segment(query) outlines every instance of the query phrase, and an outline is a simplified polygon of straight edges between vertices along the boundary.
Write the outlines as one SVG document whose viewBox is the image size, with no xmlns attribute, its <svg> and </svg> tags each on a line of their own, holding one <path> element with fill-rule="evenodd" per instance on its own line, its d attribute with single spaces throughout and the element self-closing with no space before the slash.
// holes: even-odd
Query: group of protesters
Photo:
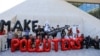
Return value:
<svg viewBox="0 0 100 56">
<path fill-rule="evenodd" d="M 1 32 L 0 33 L 0 37 L 1 35 L 0 40 L 0 44 L 1 42 L 0 46 L 3 46 L 1 47 L 0 47 L 0 51 L 4 51 L 2 50 L 6 48 L 6 50 L 9 49 L 10 49 L 11 45 L 11 41 L 13 38 L 24 39 L 22 38 L 29 40 L 27 39 L 32 39 L 33 43 L 32 46 L 35 47 L 35 39 L 39 38 L 41 41 L 42 43 L 43 39 L 48 39 L 61 38 L 59 39 L 65 38 L 69 39 L 70 38 L 75 39 L 77 37 L 81 36 L 83 39 L 81 43 L 80 42 L 81 46 L 81 49 L 85 47 L 84 46 L 88 49 L 88 48 L 93 46 L 95 49 L 99 49 L 99 47 L 100 41 L 99 36 L 94 37 L 96 38 L 91 38 L 91 36 L 90 35 L 86 37 L 84 37 L 84 33 L 83 35 L 78 28 L 79 27 L 74 25 L 73 27 L 68 27 L 61 30 L 60 31 L 61 28 L 58 24 L 56 28 L 55 27 L 51 27 L 48 25 L 43 26 L 39 25 L 38 25 L 36 29 L 35 28 L 34 32 L 32 32 L 28 29 L 27 29 L 23 31 L 19 30 L 21 29 L 15 29 L 17 30 L 13 32 L 12 30 L 11 30 L 7 32 L 4 30 Z M 1 36 L 5 35 L 7 35 L 3 37 L 6 39 L 2 39 L 4 38 Z M 54 32 L 52 33 L 50 35 L 50 32 Z M 57 30 L 59 31 L 54 31 Z M 7 42 L 6 40 L 7 38 Z M 4 41 L 4 44 L 3 42 Z M 6 47 L 5 46 L 6 44 Z"/>
</svg>

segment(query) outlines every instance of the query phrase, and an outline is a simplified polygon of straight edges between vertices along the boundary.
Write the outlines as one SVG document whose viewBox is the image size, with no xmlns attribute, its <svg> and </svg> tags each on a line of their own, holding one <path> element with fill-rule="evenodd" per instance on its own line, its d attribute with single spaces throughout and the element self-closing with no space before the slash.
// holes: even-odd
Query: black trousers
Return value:
<svg viewBox="0 0 100 56">
<path fill-rule="evenodd" d="M 84 41 L 83 41 L 79 44 L 81 44 L 81 49 L 85 48 L 84 47 Z"/>
<path fill-rule="evenodd" d="M 29 39 L 29 35 L 25 35 L 25 36 L 27 40 Z"/>
<path fill-rule="evenodd" d="M 86 42 L 85 45 L 86 43 L 86 48 L 87 50 L 90 46 L 90 42 Z"/>
<path fill-rule="evenodd" d="M 95 42 L 95 49 L 99 49 L 99 42 Z"/>
<path fill-rule="evenodd" d="M 12 47 L 11 46 L 11 39 L 7 39 L 8 48 Z"/>
</svg>

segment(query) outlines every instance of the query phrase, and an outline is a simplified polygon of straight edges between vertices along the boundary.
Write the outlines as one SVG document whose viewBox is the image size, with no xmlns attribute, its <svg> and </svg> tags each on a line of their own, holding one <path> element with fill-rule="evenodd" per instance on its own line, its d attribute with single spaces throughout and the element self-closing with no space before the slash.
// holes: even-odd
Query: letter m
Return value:
<svg viewBox="0 0 100 56">
<path fill-rule="evenodd" d="M 0 31 L 3 31 L 5 25 L 6 26 L 7 26 L 8 29 L 6 30 L 10 31 L 10 27 L 11 23 L 10 21 L 5 22 L 4 20 L 0 20 Z"/>
</svg>

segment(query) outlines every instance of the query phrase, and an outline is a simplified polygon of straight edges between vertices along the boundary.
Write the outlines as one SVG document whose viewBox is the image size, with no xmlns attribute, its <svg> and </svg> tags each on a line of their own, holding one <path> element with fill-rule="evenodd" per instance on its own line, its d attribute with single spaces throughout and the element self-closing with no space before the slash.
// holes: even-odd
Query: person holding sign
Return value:
<svg viewBox="0 0 100 56">
<path fill-rule="evenodd" d="M 6 37 L 8 36 L 5 35 L 6 33 L 5 29 L 4 29 L 0 31 L 0 51 L 4 51 L 7 50 L 7 44 L 6 41 L 7 43 L 7 38 Z"/>
</svg>

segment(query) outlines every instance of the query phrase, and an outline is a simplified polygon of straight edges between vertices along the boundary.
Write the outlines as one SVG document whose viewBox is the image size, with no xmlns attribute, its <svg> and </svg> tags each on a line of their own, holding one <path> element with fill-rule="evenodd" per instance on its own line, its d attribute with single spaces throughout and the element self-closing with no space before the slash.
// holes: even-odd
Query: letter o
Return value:
<svg viewBox="0 0 100 56">
<path fill-rule="evenodd" d="M 22 52 L 26 52 L 27 50 L 27 40 L 26 39 L 22 39 L 21 41 L 20 39 L 20 51 Z M 25 45 L 25 46 L 24 47 L 24 45 Z"/>
<path fill-rule="evenodd" d="M 43 48 L 45 52 L 49 52 L 51 49 L 51 42 L 48 38 L 48 40 L 44 39 L 43 42 Z"/>
</svg>

